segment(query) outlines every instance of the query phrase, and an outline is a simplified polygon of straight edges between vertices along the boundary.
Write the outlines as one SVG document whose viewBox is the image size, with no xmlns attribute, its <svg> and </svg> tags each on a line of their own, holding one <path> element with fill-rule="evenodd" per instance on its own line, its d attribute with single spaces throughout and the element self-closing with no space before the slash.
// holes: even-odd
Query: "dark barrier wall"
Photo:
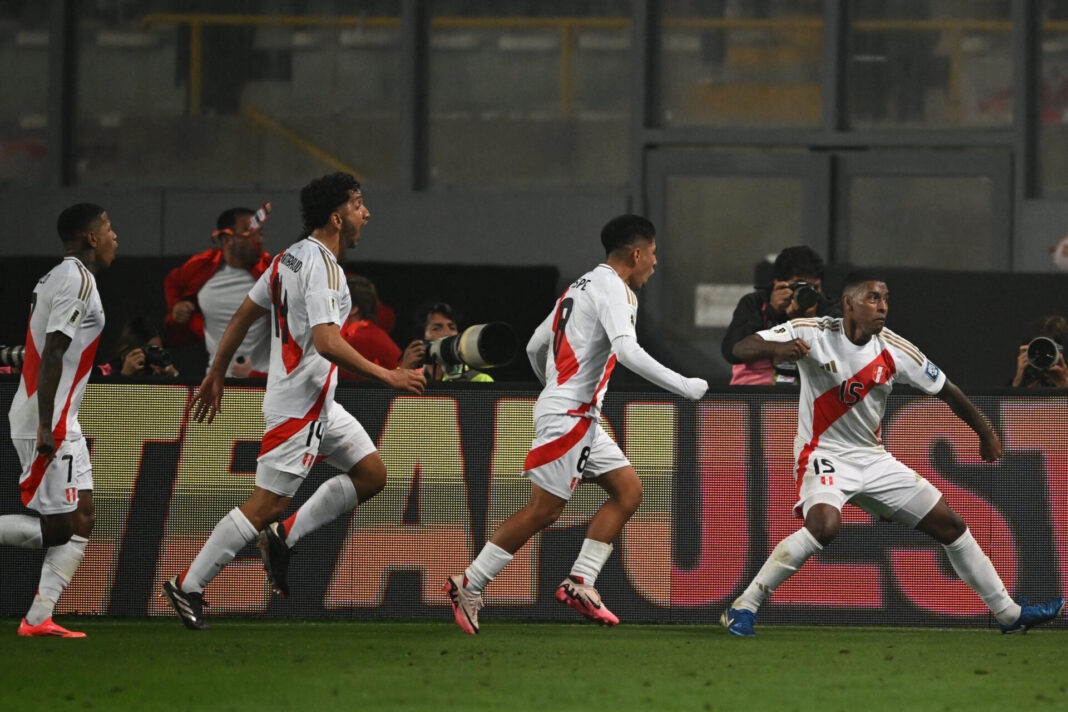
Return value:
<svg viewBox="0 0 1068 712">
<path fill-rule="evenodd" d="M 445 575 L 461 571 L 499 522 L 525 502 L 530 486 L 519 474 L 532 434 L 533 391 L 478 386 L 449 388 L 414 398 L 375 388 L 339 390 L 337 399 L 359 417 L 378 444 L 391 476 L 385 491 L 350 517 L 344 517 L 300 541 L 291 569 L 292 598 L 270 598 L 257 554 L 250 545 L 206 590 L 212 614 L 312 617 L 450 617 L 440 585 Z M 605 417 L 644 481 L 645 497 L 597 583 L 607 604 L 625 621 L 714 622 L 722 609 L 747 583 L 777 540 L 800 526 L 790 513 L 794 497 L 791 464 L 797 394 L 779 390 L 713 393 L 696 405 L 661 393 L 612 393 L 606 402 Z M 57 611 L 130 615 L 168 615 L 158 584 L 186 567 L 218 519 L 250 493 L 262 426 L 260 389 L 229 388 L 222 413 L 211 426 L 192 423 L 183 415 L 191 391 L 179 386 L 91 384 L 80 419 L 91 441 L 99 522 L 86 557 Z M 976 437 L 936 399 L 907 394 L 892 396 L 882 434 L 890 450 L 940 488 L 992 559 L 1010 591 L 1043 600 L 1068 588 L 1068 396 L 1039 397 L 1029 393 L 974 398 L 1005 434 L 1006 457 L 996 466 L 980 462 Z M 989 626 L 993 623 L 980 599 L 955 577 L 939 545 L 897 525 L 877 521 L 849 506 L 840 538 L 783 585 L 761 615 L 762 622 Z M 604 496 L 598 487 L 581 486 L 557 524 L 530 542 L 486 591 L 486 618 L 576 619 L 550 595 L 567 572 L 583 540 L 583 525 Z M 36 588 L 41 554 L 0 546 L 0 613 L 22 616 Z M 17 468 L 4 417 L 0 427 L 1 513 L 18 512 Z M 291 506 L 297 507 L 334 470 L 318 464 Z M 15 387 L 10 381 L 0 384 L 0 410 L 6 413 Z"/>
</svg>

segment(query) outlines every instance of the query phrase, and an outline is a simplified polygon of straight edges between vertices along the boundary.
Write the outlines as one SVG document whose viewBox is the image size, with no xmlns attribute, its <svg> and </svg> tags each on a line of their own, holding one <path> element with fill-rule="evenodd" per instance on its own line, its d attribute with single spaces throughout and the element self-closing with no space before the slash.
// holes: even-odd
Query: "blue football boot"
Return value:
<svg viewBox="0 0 1068 712">
<path fill-rule="evenodd" d="M 1040 604 L 1029 604 L 1026 598 L 1019 599 L 1022 609 L 1019 617 L 1012 625 L 999 625 L 1003 634 L 1024 634 L 1033 626 L 1048 622 L 1060 615 L 1064 608 L 1065 600 L 1062 596 Z"/>
<path fill-rule="evenodd" d="M 755 617 L 753 613 L 747 610 L 741 609 L 729 608 L 721 614 L 720 624 L 727 629 L 730 634 L 745 637 L 755 637 L 754 625 Z"/>
</svg>

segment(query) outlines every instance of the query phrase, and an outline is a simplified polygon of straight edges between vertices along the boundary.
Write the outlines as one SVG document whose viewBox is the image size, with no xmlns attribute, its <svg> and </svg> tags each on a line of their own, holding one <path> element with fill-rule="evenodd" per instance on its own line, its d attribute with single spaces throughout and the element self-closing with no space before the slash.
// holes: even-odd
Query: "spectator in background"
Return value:
<svg viewBox="0 0 1068 712">
<path fill-rule="evenodd" d="M 376 288 L 370 280 L 360 275 L 348 274 L 347 281 L 352 301 L 352 307 L 345 325 L 341 331 L 342 338 L 366 359 L 387 369 L 395 369 L 400 365 L 402 353 L 400 348 L 392 340 L 387 332 L 376 323 L 379 302 Z M 366 378 L 342 369 L 338 372 L 342 379 L 353 380 L 362 380 Z M 420 362 L 416 359 L 409 368 L 417 368 Z"/>
<path fill-rule="evenodd" d="M 1019 348 L 1016 373 L 1011 383 L 1013 387 L 1058 387 L 1063 388 L 1068 387 L 1068 369 L 1063 351 L 1068 343 L 1068 322 L 1064 317 L 1057 315 L 1043 316 L 1033 322 L 1023 343 Z M 1031 364 L 1028 357 L 1028 345 L 1038 337 L 1044 337 L 1053 341 L 1059 349 L 1056 358 L 1052 365 L 1040 369 Z"/>
<path fill-rule="evenodd" d="M 458 318 L 452 306 L 443 302 L 434 302 L 422 306 L 417 312 L 417 325 L 421 325 L 423 342 L 429 342 L 459 334 Z M 449 367 L 434 363 L 427 363 L 424 368 L 428 382 L 449 382 L 454 381 L 493 382 L 493 378 L 487 374 L 471 368 L 465 364 Z M 415 341 L 406 350 L 403 364 L 405 368 L 415 367 L 426 360 L 424 345 L 420 343 L 418 349 Z M 420 360 L 409 362 L 409 351 L 413 359 L 418 354 Z"/>
<path fill-rule="evenodd" d="M 165 348 L 159 332 L 153 324 L 143 316 L 138 315 L 131 318 L 124 324 L 118 340 L 115 358 L 97 367 L 103 376 L 178 378 L 179 373 L 173 363 L 169 351 Z"/>
<path fill-rule="evenodd" d="M 720 348 L 727 362 L 733 364 L 730 385 L 765 385 L 798 383 L 797 367 L 792 363 L 773 364 L 770 359 L 763 359 L 746 364 L 733 355 L 733 347 L 745 337 L 794 318 L 841 314 L 841 309 L 823 294 L 824 263 L 818 254 L 808 246 L 793 246 L 781 251 L 774 262 L 772 284 L 741 297 Z M 805 308 L 806 291 L 813 303 Z M 809 288 L 815 290 L 814 296 Z"/>
<path fill-rule="evenodd" d="M 262 226 L 254 226 L 255 211 L 237 206 L 224 211 L 217 219 L 217 228 L 212 234 L 213 240 L 218 237 L 219 245 L 196 255 L 167 275 L 164 285 L 169 312 L 165 321 L 165 331 L 169 344 L 178 345 L 204 340 L 211 364 L 226 326 L 257 280 L 270 265 L 270 255 L 262 249 Z M 237 351 L 234 361 L 228 368 L 227 375 L 235 377 L 265 377 L 269 365 L 270 321 L 263 319 L 253 325 Z"/>
</svg>

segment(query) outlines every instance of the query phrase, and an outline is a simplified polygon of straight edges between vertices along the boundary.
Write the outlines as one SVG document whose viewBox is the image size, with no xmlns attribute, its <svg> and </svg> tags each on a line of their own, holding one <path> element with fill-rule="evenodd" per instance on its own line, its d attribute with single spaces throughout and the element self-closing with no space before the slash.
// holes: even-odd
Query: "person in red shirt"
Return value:
<svg viewBox="0 0 1068 712">
<path fill-rule="evenodd" d="M 262 226 L 254 221 L 256 211 L 236 206 L 221 213 L 217 220 L 217 228 L 212 234 L 213 243 L 218 237 L 218 245 L 194 256 L 167 275 L 164 285 L 168 311 L 164 324 L 165 341 L 173 347 L 206 340 L 210 360 L 226 325 L 251 286 L 269 266 L 271 257 L 262 247 Z M 267 364 L 255 362 L 268 359 L 266 348 L 260 348 L 269 341 L 264 325 L 260 333 L 248 335 L 256 343 L 243 344 L 231 376 L 265 375 Z M 263 373 L 249 374 L 250 368 Z"/>
<path fill-rule="evenodd" d="M 348 274 L 347 281 L 352 301 L 352 307 L 348 320 L 341 331 L 342 337 L 366 359 L 387 369 L 396 369 L 401 364 L 402 356 L 407 356 L 377 322 L 379 302 L 376 288 L 370 280 L 358 274 Z M 364 378 L 342 369 L 339 373 L 342 379 L 352 381 Z M 417 341 L 411 343 L 407 350 L 422 348 L 421 342 Z M 416 367 L 420 361 L 411 358 L 413 365 L 407 368 Z"/>
</svg>

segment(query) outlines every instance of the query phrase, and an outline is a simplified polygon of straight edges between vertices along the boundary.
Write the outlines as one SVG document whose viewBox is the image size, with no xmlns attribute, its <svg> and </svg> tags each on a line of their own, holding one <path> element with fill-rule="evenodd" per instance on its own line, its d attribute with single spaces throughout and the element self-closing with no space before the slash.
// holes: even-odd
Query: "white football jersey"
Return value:
<svg viewBox="0 0 1068 712">
<path fill-rule="evenodd" d="M 75 440 L 83 437 L 77 417 L 105 321 L 102 305 L 93 275 L 77 257 L 68 256 L 40 280 L 33 291 L 21 379 L 9 412 L 12 438 L 36 438 L 38 425 L 37 381 L 47 333 L 60 332 L 72 339 L 63 357 L 61 377 L 54 397 L 52 431 L 57 444 L 64 439 Z"/>
<path fill-rule="evenodd" d="M 757 334 L 766 341 L 786 342 L 799 337 L 810 345 L 809 353 L 797 362 L 802 376 L 798 422 L 798 445 L 803 448 L 823 448 L 835 451 L 852 451 L 858 448 L 881 448 L 880 429 L 887 399 L 895 382 L 900 381 L 933 395 L 943 388 L 947 377 L 910 342 L 886 328 L 861 347 L 853 343 L 844 335 L 843 318 L 797 318 Z"/>
<path fill-rule="evenodd" d="M 336 366 L 318 354 L 314 345 L 312 328 L 317 325 L 331 323 L 341 326 L 351 310 L 351 299 L 344 273 L 331 251 L 319 241 L 309 236 L 277 255 L 249 293 L 249 298 L 259 306 L 270 309 L 271 348 L 267 387 L 263 403 L 263 413 L 294 418 L 324 420 L 334 396 L 337 381 Z"/>
<path fill-rule="evenodd" d="M 201 288 L 197 295 L 197 300 L 204 319 L 204 333 L 209 367 L 213 360 L 221 339 L 230 320 L 257 280 L 246 270 L 229 266 L 224 262 L 219 269 Z M 268 372 L 270 355 L 270 321 L 261 318 L 252 324 L 235 354 L 235 358 L 244 356 L 253 370 Z M 232 369 L 228 367 L 228 376 Z"/>
<path fill-rule="evenodd" d="M 613 268 L 603 263 L 573 282 L 560 298 L 546 321 L 551 321 L 552 339 L 545 370 L 546 382 L 534 408 L 535 417 L 548 413 L 579 415 L 598 418 L 609 377 L 617 361 L 612 348 L 613 339 L 623 335 L 634 336 L 638 304 L 636 295 Z"/>
</svg>

